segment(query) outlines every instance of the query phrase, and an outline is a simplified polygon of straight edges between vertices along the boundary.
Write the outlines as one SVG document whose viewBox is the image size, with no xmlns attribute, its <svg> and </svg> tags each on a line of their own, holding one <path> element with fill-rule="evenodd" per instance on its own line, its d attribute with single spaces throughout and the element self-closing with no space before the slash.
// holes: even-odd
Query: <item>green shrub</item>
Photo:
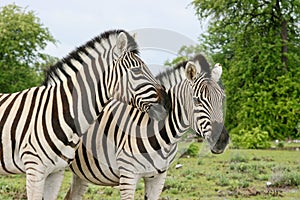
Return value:
<svg viewBox="0 0 300 200">
<path fill-rule="evenodd" d="M 271 177 L 271 181 L 272 185 L 278 187 L 295 186 L 295 187 L 300 186 L 300 173 L 298 172 L 282 172 L 284 173 L 277 172 Z"/>
<path fill-rule="evenodd" d="M 199 165 L 203 165 L 204 162 L 202 162 L 204 161 L 199 159 L 197 164 Z"/>
<path fill-rule="evenodd" d="M 245 129 L 234 131 L 236 130 L 233 130 L 231 135 L 232 137 L 232 141 L 234 146 L 239 148 L 258 149 L 263 149 L 270 148 L 271 145 L 269 141 L 269 134 L 267 131 L 263 131 L 259 128 L 261 127 L 256 127 L 249 130 L 243 130 Z"/>
<path fill-rule="evenodd" d="M 270 179 L 268 178 L 270 178 L 268 174 L 259 174 L 256 178 L 256 179 L 262 181 L 266 181 Z"/>
<path fill-rule="evenodd" d="M 230 160 L 230 162 L 240 163 L 241 162 L 248 162 L 249 160 L 250 159 L 246 156 L 240 153 L 236 153 L 234 154 L 233 154 Z"/>
<path fill-rule="evenodd" d="M 279 141 L 277 145 L 278 148 L 283 148 L 284 146 L 284 142 L 283 141 Z"/>
<path fill-rule="evenodd" d="M 222 174 L 219 174 L 217 178 L 219 178 L 215 180 L 217 180 L 216 185 L 224 187 L 225 186 L 229 186 L 230 184 L 230 179 L 226 176 Z"/>
<path fill-rule="evenodd" d="M 238 182 L 238 186 L 241 188 L 245 188 L 249 187 L 250 183 L 248 182 L 250 181 L 242 180 Z"/>
<path fill-rule="evenodd" d="M 114 190 L 114 189 L 110 187 L 106 187 L 102 189 L 105 190 L 103 192 L 105 195 L 110 196 L 113 194 Z M 100 189 L 100 188 L 99 187 L 99 189 Z"/>
<path fill-rule="evenodd" d="M 195 143 L 191 143 L 188 148 L 186 154 L 192 157 L 194 157 L 198 156 L 199 152 L 200 149 L 198 145 L 194 142 Z"/>
</svg>

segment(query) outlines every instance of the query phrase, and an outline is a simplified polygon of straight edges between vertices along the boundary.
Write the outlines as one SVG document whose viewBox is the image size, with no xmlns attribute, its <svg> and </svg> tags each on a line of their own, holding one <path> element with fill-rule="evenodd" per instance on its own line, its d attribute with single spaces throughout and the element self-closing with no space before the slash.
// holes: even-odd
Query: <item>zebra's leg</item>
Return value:
<svg viewBox="0 0 300 200">
<path fill-rule="evenodd" d="M 57 199 L 58 194 L 64 177 L 64 173 L 65 169 L 49 174 L 45 181 L 44 192 L 44 200 L 53 200 Z"/>
<path fill-rule="evenodd" d="M 88 186 L 88 182 L 85 181 L 78 177 L 77 175 L 73 174 L 72 183 L 64 199 L 67 200 L 81 200 L 84 194 L 85 193 Z"/>
<path fill-rule="evenodd" d="M 43 198 L 44 187 L 45 183 L 45 176 L 44 171 L 39 171 L 32 168 L 33 169 L 30 169 L 26 170 L 26 184 L 27 198 L 28 200 L 32 200 L 39 199 L 39 200 Z"/>
<path fill-rule="evenodd" d="M 165 181 L 167 173 L 167 171 L 166 171 L 163 173 L 159 174 L 152 177 L 146 177 L 144 178 L 145 184 L 145 195 L 144 199 L 147 200 L 157 200 L 159 197 L 162 191 Z"/>
<path fill-rule="evenodd" d="M 139 179 L 139 177 L 132 173 L 126 172 L 128 171 L 120 171 L 120 194 L 121 200 L 134 200 L 134 194 L 136 189 L 136 185 Z"/>
</svg>

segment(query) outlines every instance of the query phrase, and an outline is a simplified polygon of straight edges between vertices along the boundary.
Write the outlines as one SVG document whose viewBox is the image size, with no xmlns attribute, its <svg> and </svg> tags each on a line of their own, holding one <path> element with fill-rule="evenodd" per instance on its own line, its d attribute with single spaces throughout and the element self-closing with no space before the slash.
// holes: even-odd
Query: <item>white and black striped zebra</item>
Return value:
<svg viewBox="0 0 300 200">
<path fill-rule="evenodd" d="M 0 94 L 0 174 L 13 174 L 26 173 L 26 186 L 28 199 L 56 199 L 64 169 L 74 157 L 80 140 L 81 133 L 84 133 L 97 118 L 111 97 L 135 106 L 138 110 L 147 112 L 155 118 L 161 119 L 168 114 L 164 106 L 168 104 L 168 98 L 164 90 L 153 77 L 144 63 L 138 56 L 137 44 L 129 34 L 122 30 L 115 30 L 106 32 L 88 42 L 71 53 L 65 58 L 50 68 L 47 74 L 44 85 L 11 94 Z"/>
<path fill-rule="evenodd" d="M 143 113 L 132 107 L 113 99 L 104 109 L 98 119 L 83 137 L 82 143 L 76 153 L 75 159 L 70 166 L 74 174 L 72 184 L 65 199 L 81 199 L 84 193 L 88 183 L 110 186 L 120 185 L 121 199 L 134 199 L 134 195 L 136 184 L 140 178 L 144 178 L 145 182 L 145 199 L 158 199 L 164 184 L 167 169 L 177 153 L 177 143 L 181 137 L 190 127 L 207 140 L 213 153 L 222 153 L 228 143 L 229 137 L 223 125 L 223 116 L 222 109 L 225 96 L 223 89 L 217 83 L 221 75 L 220 64 L 210 72 L 209 66 L 205 59 L 202 55 L 198 55 L 193 61 L 182 63 L 176 68 L 161 74 L 157 77 L 162 83 L 168 85 L 168 94 L 171 100 L 171 111 L 165 120 L 157 121 L 152 119 L 147 114 Z M 202 73 L 196 73 L 197 69 L 201 70 L 200 64 L 202 67 Z"/>
</svg>

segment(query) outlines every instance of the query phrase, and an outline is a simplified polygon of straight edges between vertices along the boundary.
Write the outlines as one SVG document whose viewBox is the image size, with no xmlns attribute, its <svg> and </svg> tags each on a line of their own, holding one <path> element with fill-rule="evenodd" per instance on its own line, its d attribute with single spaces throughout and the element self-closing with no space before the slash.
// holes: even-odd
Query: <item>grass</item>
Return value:
<svg viewBox="0 0 300 200">
<path fill-rule="evenodd" d="M 159 200 L 174 200 L 179 199 L 194 200 L 199 199 L 203 200 L 214 199 L 224 199 L 228 200 L 239 199 L 256 199 L 282 200 L 300 199 L 300 151 L 272 150 L 254 150 L 228 149 L 224 154 L 218 155 L 210 154 L 202 144 L 197 143 L 200 150 L 199 156 L 194 157 L 190 156 L 179 156 L 170 167 L 164 189 Z M 24 175 L 16 175 L 14 176 L 0 176 L 0 195 L 1 199 L 25 199 L 25 179 Z M 118 188 L 96 186 L 91 184 L 83 199 L 108 199 L 106 200 L 120 199 Z M 58 199 L 62 200 L 69 186 L 71 178 L 71 172 L 67 171 L 65 177 Z M 143 199 L 143 183 L 142 181 L 137 185 L 136 199 Z M 175 170 L 175 164 L 183 164 L 181 168 Z M 189 144 L 180 144 L 187 150 Z M 183 152 L 182 148 L 179 152 Z"/>
</svg>

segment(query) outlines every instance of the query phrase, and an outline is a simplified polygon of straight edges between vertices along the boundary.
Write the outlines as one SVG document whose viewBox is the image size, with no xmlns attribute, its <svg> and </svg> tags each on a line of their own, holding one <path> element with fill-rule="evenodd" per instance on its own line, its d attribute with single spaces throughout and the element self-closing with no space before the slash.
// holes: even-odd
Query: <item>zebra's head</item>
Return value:
<svg viewBox="0 0 300 200">
<path fill-rule="evenodd" d="M 193 106 L 194 110 L 193 117 L 193 129 L 200 135 L 206 139 L 210 146 L 211 151 L 218 154 L 223 152 L 229 141 L 229 135 L 226 130 L 224 126 L 224 122 L 223 105 L 225 98 L 225 94 L 223 90 L 218 83 L 222 73 L 222 69 L 220 64 L 216 64 L 214 68 L 211 71 L 211 73 L 201 72 L 197 72 L 198 67 L 195 66 L 198 64 L 196 60 L 187 62 L 186 67 L 186 75 L 187 79 L 191 82 L 193 95 Z"/>
<path fill-rule="evenodd" d="M 136 51 L 127 50 L 126 48 L 133 38 L 129 37 L 128 33 L 121 32 L 118 37 L 116 46 L 121 54 L 118 58 L 114 60 L 113 65 L 114 69 L 114 73 L 118 74 L 118 80 L 111 80 L 111 93 L 113 97 L 121 101 L 129 103 L 143 112 L 147 112 L 149 116 L 157 120 L 161 120 L 165 118 L 170 109 L 170 100 L 165 90 L 165 88 L 158 83 L 148 68 L 138 55 Z"/>
</svg>

